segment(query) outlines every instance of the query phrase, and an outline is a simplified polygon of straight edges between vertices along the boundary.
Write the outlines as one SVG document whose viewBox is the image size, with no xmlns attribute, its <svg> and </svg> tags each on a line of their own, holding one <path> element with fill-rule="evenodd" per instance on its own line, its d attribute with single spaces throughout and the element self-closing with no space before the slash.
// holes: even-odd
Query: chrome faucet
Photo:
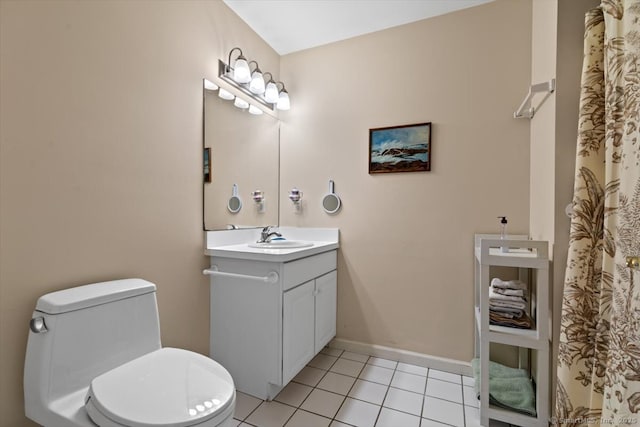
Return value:
<svg viewBox="0 0 640 427">
<path fill-rule="evenodd" d="M 270 243 L 273 236 L 281 237 L 281 234 L 277 232 L 273 231 L 271 231 L 273 226 L 267 226 L 263 228 L 261 232 L 261 236 L 257 243 Z"/>
</svg>

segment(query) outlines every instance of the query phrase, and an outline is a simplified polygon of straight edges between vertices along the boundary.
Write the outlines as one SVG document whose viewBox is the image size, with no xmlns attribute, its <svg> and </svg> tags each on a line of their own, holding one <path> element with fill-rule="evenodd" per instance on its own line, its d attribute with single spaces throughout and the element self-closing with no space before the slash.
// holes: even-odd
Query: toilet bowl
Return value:
<svg viewBox="0 0 640 427">
<path fill-rule="evenodd" d="M 233 416 L 234 402 L 234 393 L 233 382 L 227 371 L 220 365 L 208 358 L 188 351 L 171 348 L 163 348 L 133 360 L 93 379 L 88 390 L 85 407 L 90 418 L 100 426 L 120 426 L 137 427 L 153 425 L 188 426 L 218 426 Z"/>
<path fill-rule="evenodd" d="M 142 427 L 226 427 L 231 425 L 235 406 L 235 389 L 232 377 L 222 366 L 210 358 L 187 350 L 161 347 L 155 285 L 142 279 L 127 279 L 87 285 L 47 294 L 38 300 L 30 326 L 24 375 L 25 411 L 27 417 L 47 427 L 95 426 Z"/>
</svg>

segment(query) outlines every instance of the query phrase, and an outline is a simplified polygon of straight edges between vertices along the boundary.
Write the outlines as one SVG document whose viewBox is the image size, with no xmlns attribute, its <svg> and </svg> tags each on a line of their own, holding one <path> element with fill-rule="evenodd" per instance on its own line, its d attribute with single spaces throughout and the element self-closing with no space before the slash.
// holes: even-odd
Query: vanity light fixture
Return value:
<svg viewBox="0 0 640 427">
<path fill-rule="evenodd" d="M 218 76 L 223 80 L 241 91 L 252 99 L 258 102 L 272 111 L 276 109 L 283 110 L 288 110 L 290 107 L 290 102 L 289 95 L 283 82 L 276 83 L 271 72 L 262 72 L 256 60 L 247 61 L 240 48 L 235 47 L 229 52 L 227 64 L 220 60 Z M 232 62 L 233 53 L 239 51 L 239 56 Z M 282 89 L 278 90 L 278 84 L 282 84 Z M 252 70 L 251 64 L 255 66 Z"/>
</svg>

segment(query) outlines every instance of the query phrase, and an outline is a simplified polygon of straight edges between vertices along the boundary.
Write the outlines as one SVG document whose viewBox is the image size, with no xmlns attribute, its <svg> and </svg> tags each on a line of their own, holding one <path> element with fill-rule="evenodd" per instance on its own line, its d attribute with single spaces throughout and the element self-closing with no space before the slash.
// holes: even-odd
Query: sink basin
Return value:
<svg viewBox="0 0 640 427">
<path fill-rule="evenodd" d="M 247 245 L 252 248 L 267 249 L 289 249 L 310 247 L 314 244 L 311 242 L 299 241 L 291 240 L 274 240 L 274 241 L 262 243 L 252 243 Z"/>
</svg>

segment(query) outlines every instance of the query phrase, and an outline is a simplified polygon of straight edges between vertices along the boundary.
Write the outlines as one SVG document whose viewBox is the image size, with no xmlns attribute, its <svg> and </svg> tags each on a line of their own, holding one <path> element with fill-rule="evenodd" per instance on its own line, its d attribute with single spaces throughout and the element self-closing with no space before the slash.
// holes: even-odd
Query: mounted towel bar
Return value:
<svg viewBox="0 0 640 427">
<path fill-rule="evenodd" d="M 277 272 L 273 271 L 269 272 L 266 276 L 255 276 L 235 273 L 223 272 L 219 271 L 217 266 L 213 266 L 209 269 L 202 270 L 204 275 L 209 275 L 213 276 L 235 278 L 255 281 L 259 281 L 267 283 L 275 283 L 279 280 L 279 276 Z"/>
<path fill-rule="evenodd" d="M 537 108 L 541 106 L 549 95 L 555 91 L 555 79 L 548 80 L 550 81 L 531 85 L 528 93 L 526 97 L 517 110 L 514 114 L 514 118 L 525 118 L 532 119 L 537 109 L 530 105 L 532 98 L 535 93 L 546 92 L 548 93 L 546 95 L 539 104 Z"/>
</svg>

